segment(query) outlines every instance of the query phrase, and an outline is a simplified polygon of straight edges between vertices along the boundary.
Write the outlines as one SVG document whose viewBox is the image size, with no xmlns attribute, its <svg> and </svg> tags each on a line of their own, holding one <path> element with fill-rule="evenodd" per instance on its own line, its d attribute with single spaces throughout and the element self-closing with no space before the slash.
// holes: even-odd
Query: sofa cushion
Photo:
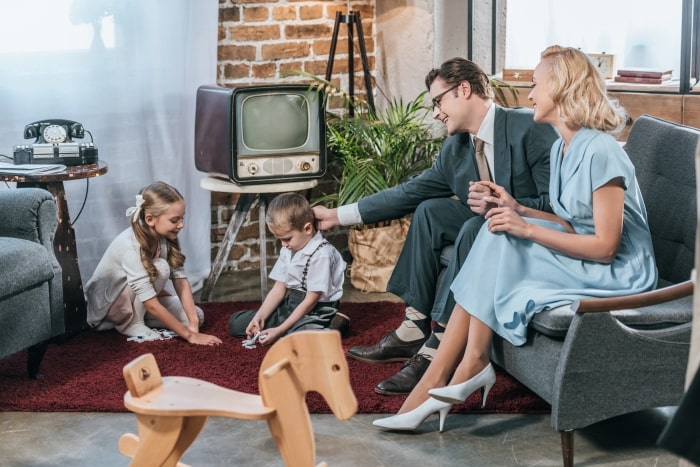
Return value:
<svg viewBox="0 0 700 467">
<path fill-rule="evenodd" d="M 3 271 L 3 279 L 0 283 L 0 299 L 16 294 L 52 279 L 54 275 L 51 259 L 46 248 L 39 243 L 26 240 L 8 237 L 0 237 L 0 261 Z"/>
<path fill-rule="evenodd" d="M 646 330 L 661 329 L 690 322 L 692 318 L 692 295 L 680 299 L 652 306 L 629 310 L 617 310 L 610 313 L 623 324 L 633 329 Z M 548 336 L 561 338 L 565 337 L 574 315 L 571 306 L 567 305 L 537 313 L 532 319 L 530 326 L 539 332 Z"/>
</svg>

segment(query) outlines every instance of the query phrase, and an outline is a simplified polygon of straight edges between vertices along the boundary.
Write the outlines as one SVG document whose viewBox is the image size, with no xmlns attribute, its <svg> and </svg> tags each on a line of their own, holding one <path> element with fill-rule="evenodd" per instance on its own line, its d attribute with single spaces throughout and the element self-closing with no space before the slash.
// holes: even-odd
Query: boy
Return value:
<svg viewBox="0 0 700 467">
<path fill-rule="evenodd" d="M 272 233 L 283 245 L 280 255 L 269 276 L 275 283 L 258 310 L 245 310 L 233 314 L 229 320 L 229 331 L 231 336 L 253 338 L 256 334 L 261 345 L 270 345 L 285 334 L 299 330 L 331 328 L 340 330 L 342 335 L 346 333 L 349 322 L 347 317 L 337 312 L 343 289 L 343 283 L 346 265 L 337 249 L 327 242 L 316 228 L 313 212 L 307 200 L 298 193 L 285 193 L 277 196 L 269 204 L 266 219 L 267 226 Z"/>
</svg>

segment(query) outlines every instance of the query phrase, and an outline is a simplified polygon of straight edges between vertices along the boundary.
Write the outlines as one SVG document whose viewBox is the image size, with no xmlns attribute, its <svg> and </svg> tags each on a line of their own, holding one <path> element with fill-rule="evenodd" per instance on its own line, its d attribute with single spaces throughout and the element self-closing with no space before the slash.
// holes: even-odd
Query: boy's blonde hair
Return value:
<svg viewBox="0 0 700 467">
<path fill-rule="evenodd" d="M 164 182 L 158 181 L 143 187 L 139 193 L 143 198 L 143 203 L 137 217 L 132 220 L 131 224 L 140 247 L 140 255 L 141 261 L 149 275 L 150 281 L 154 282 L 158 274 L 153 262 L 159 244 L 153 241 L 150 229 L 145 220 L 146 213 L 156 217 L 163 214 L 171 204 L 185 200 L 178 190 Z M 185 257 L 180 248 L 178 240 L 166 239 L 168 247 L 167 261 L 172 270 L 184 266 Z"/>
<path fill-rule="evenodd" d="M 625 111 L 618 103 L 607 95 L 605 80 L 593 63 L 585 53 L 575 48 L 553 45 L 544 50 L 541 55 L 541 59 L 547 62 L 550 68 L 550 93 L 554 104 L 558 107 L 561 119 L 570 127 L 581 126 L 608 132 L 620 131 L 624 126 L 627 120 L 627 115 Z"/>
<path fill-rule="evenodd" d="M 267 209 L 266 220 L 267 225 L 272 229 L 285 228 L 290 228 L 296 230 L 302 230 L 307 223 L 311 223 L 315 230 L 315 221 L 313 211 L 307 199 L 298 193 L 284 193 L 275 197 L 269 204 Z"/>
</svg>

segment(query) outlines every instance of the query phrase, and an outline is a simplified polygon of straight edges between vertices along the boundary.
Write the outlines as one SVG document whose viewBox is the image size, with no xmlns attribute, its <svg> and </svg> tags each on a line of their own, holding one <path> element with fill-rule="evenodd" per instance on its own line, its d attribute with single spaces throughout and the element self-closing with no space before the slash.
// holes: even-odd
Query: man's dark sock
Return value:
<svg viewBox="0 0 700 467">
<path fill-rule="evenodd" d="M 417 353 L 432 361 L 434 357 L 445 330 L 445 324 L 435 322 L 432 332 L 424 344 Z"/>
</svg>

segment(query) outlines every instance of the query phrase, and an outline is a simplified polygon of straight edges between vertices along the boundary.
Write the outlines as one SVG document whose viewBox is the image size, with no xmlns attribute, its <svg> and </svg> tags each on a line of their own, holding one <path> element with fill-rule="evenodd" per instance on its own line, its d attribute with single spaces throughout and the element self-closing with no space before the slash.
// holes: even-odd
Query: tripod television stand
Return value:
<svg viewBox="0 0 700 467">
<path fill-rule="evenodd" d="M 348 44 L 348 64 L 349 88 L 348 93 L 351 99 L 354 98 L 354 30 L 357 31 L 361 62 L 362 64 L 368 104 L 373 113 L 375 110 L 373 95 L 371 91 L 371 77 L 370 75 L 364 36 L 361 23 L 360 13 L 356 11 L 349 11 L 347 15 L 342 15 L 339 10 L 336 14 L 329 54 L 329 58 L 326 71 L 325 80 L 330 82 L 336 50 L 339 30 L 341 22 L 347 24 Z M 350 117 L 354 116 L 354 102 L 351 101 L 349 112 Z"/>
</svg>

